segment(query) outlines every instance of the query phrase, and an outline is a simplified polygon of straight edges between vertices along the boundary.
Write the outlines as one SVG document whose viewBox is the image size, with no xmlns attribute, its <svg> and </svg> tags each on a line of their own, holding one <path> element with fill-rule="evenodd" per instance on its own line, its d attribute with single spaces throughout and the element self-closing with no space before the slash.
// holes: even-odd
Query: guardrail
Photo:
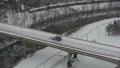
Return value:
<svg viewBox="0 0 120 68">
<path fill-rule="evenodd" d="M 95 43 L 78 39 L 71 38 L 63 36 L 62 37 L 61 35 L 62 39 L 61 41 L 56 41 L 49 39 L 52 37 L 56 36 L 56 34 L 49 33 L 40 31 L 37 31 L 30 29 L 18 27 L 13 26 L 9 25 L 1 24 L 0 22 L 0 33 L 15 37 L 16 38 L 23 40 L 24 39 L 28 40 L 32 42 L 41 44 L 50 46 L 51 47 L 52 47 L 63 50 L 68 52 L 72 52 L 75 53 L 73 52 L 80 54 L 96 58 L 104 60 L 117 64 L 120 62 L 120 48 L 114 47 L 107 45 L 105 45 L 106 48 L 101 49 L 101 47 L 99 46 L 103 45 L 104 47 L 104 44 Z M 115 50 L 110 49 L 112 48 Z"/>
</svg>

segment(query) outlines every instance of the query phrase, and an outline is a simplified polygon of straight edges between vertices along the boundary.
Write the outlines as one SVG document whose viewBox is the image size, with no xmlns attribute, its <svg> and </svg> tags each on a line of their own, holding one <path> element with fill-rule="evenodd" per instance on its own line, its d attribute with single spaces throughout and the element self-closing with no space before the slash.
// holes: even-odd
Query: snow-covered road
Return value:
<svg viewBox="0 0 120 68">
<path fill-rule="evenodd" d="M 102 59 L 108 61 L 115 63 L 116 63 L 117 60 L 117 63 L 120 59 L 120 47 L 118 46 L 106 45 L 92 42 L 81 40 L 68 37 L 62 36 L 61 35 L 62 40 L 60 41 L 56 41 L 51 39 L 51 37 L 57 36 L 55 34 L 47 33 L 48 32 L 37 31 L 30 29 L 18 27 L 4 24 L 0 24 L 0 33 L 3 33 L 11 35 L 17 37 L 21 38 L 21 37 L 25 39 L 28 39 L 32 41 L 42 43 L 47 45 L 53 47 L 60 49 L 62 49 L 66 51 L 74 51 L 80 54 L 81 54 L 93 57 Z"/>
<path fill-rule="evenodd" d="M 110 46 L 111 47 L 107 46 L 101 46 L 101 44 L 97 44 L 96 46 L 96 43 L 88 42 L 80 40 L 82 41 L 80 41 L 72 38 L 64 37 L 63 36 L 63 40 L 60 42 L 54 41 L 49 38 L 50 37 L 56 36 L 53 34 L 49 34 L 45 32 L 44 34 L 44 32 L 40 32 L 32 30 L 21 28 L 20 29 L 22 30 L 18 30 L 19 28 L 20 27 L 15 27 L 7 25 L 1 24 L 0 25 L 0 29 L 4 30 L 2 31 L 0 31 L 0 32 L 7 31 L 3 33 L 5 33 L 14 35 L 18 36 L 22 36 L 22 37 L 26 35 L 29 35 L 24 38 L 26 38 L 31 39 L 31 37 L 28 38 L 28 36 L 31 36 L 34 37 L 32 36 L 36 37 L 32 39 L 34 40 L 37 38 L 40 38 L 37 40 L 43 39 L 43 41 L 46 40 L 51 42 L 60 44 L 62 45 L 69 44 L 71 48 L 72 47 L 78 48 L 80 47 L 81 48 L 85 48 L 85 50 L 88 50 L 98 52 L 105 54 L 105 53 L 112 57 L 113 57 L 113 56 L 118 58 L 120 57 L 119 54 L 120 56 L 119 50 L 120 52 L 119 47 L 117 44 L 114 49 L 113 47 L 115 46 L 112 47 Z M 85 62 L 82 60 L 86 60 L 85 63 L 88 62 L 90 62 L 92 64 L 91 62 L 93 61 L 94 62 L 96 63 L 94 64 L 99 63 L 97 60 L 90 57 L 83 57 L 80 55 L 81 58 L 80 58 L 83 63 Z M 111 64 L 113 65 L 109 65 L 112 63 L 109 63 L 104 61 L 101 61 L 100 64 L 103 64 L 103 67 L 101 66 L 103 68 L 104 68 L 104 64 L 105 66 L 105 68 L 111 68 L 115 67 L 115 65 Z M 100 26 L 101 24 L 99 23 L 103 22 L 102 23 L 110 22 L 116 19 L 117 18 L 112 18 L 114 19 L 108 19 L 103 21 L 96 22 L 94 26 L 96 27 L 97 25 Z M 90 29 L 90 30 L 94 28 L 91 28 L 93 26 L 88 26 L 90 25 L 86 26 L 84 27 L 90 27 L 88 28 L 86 28 L 86 31 L 84 29 L 83 32 L 84 30 L 86 32 L 87 30 Z M 76 66 L 74 67 L 79 68 L 79 66 L 78 62 L 75 62 L 73 66 Z M 58 67 L 55 68 L 60 68 L 59 65 L 61 65 L 61 64 L 65 66 L 65 64 L 63 64 L 64 62 L 60 64 L 59 63 Z M 55 51 L 54 55 L 55 54 L 60 51 L 55 50 Z M 71 37 L 76 36 L 76 34 L 70 35 L 73 36 Z M 117 51 L 118 52 L 114 52 L 114 56 L 113 53 L 111 51 Z M 98 32 L 91 31 L 95 34 Z M 91 37 L 94 36 L 92 37 L 96 37 L 95 35 L 91 35 Z M 48 55 L 53 53 L 50 53 L 46 56 L 51 57 Z M 27 64 L 25 63 L 26 64 L 21 66 L 27 66 L 29 65 L 25 65 Z M 86 34 L 86 33 L 83 34 L 80 35 L 83 36 L 85 34 Z M 83 66 L 85 64 L 81 65 L 82 66 L 84 67 L 82 68 L 86 68 Z M 87 68 L 89 68 L 89 63 L 87 67 L 86 65 Z M 40 56 L 44 55 L 44 53 L 40 53 L 43 54 Z M 48 66 L 47 68 L 51 67 L 52 66 Z M 105 36 L 105 32 L 101 32 L 103 33 L 100 34 L 104 33 Z M 104 26 L 100 27 L 102 29 L 103 27 Z M 90 34 L 91 32 L 90 33 L 88 30 L 87 34 L 89 32 Z M 21 68 L 19 65 L 18 68 Z M 24 68 L 28 68 L 26 67 L 21 67 Z M 77 35 L 77 37 L 79 37 L 79 35 Z M 90 39 L 89 37 L 88 35 L 88 39 Z M 72 43 L 76 43 L 75 45 Z M 105 52 L 103 52 L 104 50 L 105 48 Z M 100 65 L 96 65 L 94 66 L 98 66 Z M 48 58 L 43 59 L 45 60 Z M 45 61 L 40 62 L 42 63 Z M 40 64 L 39 62 L 37 65 Z M 98 30 L 96 29 L 95 29 L 96 31 Z M 83 30 L 80 30 L 81 32 Z M 78 33 L 80 34 L 82 32 Z M 32 60 L 30 63 L 32 62 L 33 64 Z M 31 63 L 30 67 L 32 65 Z M 11 31 L 12 28 L 12 33 Z M 98 33 L 97 36 L 98 38 Z M 37 58 L 32 58 L 35 59 Z M 41 57 L 40 59 L 42 60 Z M 118 17 L 117 19 L 119 19 Z M 89 24 L 91 25 L 93 24 Z M 25 33 L 24 31 L 25 29 Z M 48 48 L 47 50 L 49 50 Z M 108 50 L 112 50 L 110 51 Z M 35 57 L 34 55 L 33 57 Z M 104 63 L 102 62 L 106 62 Z M 47 65 L 49 65 L 48 63 Z M 44 64 L 43 67 L 44 68 Z M 96 24 L 97 23 L 99 24 Z M 105 29 L 105 26 L 104 27 Z M 15 34 L 12 34 L 13 33 Z M 118 42 L 119 44 L 119 41 Z M 78 45 L 79 43 L 79 46 Z M 82 46 L 83 45 L 85 46 Z"/>
</svg>

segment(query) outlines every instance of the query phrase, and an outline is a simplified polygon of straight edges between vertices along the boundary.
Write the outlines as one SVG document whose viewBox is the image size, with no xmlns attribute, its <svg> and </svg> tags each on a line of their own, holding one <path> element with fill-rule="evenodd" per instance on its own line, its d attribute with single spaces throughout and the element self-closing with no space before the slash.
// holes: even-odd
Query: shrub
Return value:
<svg viewBox="0 0 120 68">
<path fill-rule="evenodd" d="M 119 35 L 120 33 L 120 20 L 115 20 L 111 25 L 111 23 L 106 27 L 106 31 L 108 34 L 109 35 Z"/>
</svg>

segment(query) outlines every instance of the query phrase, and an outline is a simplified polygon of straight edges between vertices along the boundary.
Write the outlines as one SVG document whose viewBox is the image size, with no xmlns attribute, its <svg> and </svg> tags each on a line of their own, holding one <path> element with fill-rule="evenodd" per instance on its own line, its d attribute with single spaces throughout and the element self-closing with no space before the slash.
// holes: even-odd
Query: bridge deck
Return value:
<svg viewBox="0 0 120 68">
<path fill-rule="evenodd" d="M 49 46 L 52 47 L 60 49 L 67 51 L 75 52 L 81 54 L 88 56 L 94 57 L 100 59 L 112 62 L 112 63 L 116 63 L 117 64 L 120 60 L 120 48 L 119 46 L 117 47 L 111 45 L 107 45 L 98 43 L 95 43 L 87 41 L 77 39 L 61 36 L 62 38 L 62 40 L 58 42 L 58 41 L 53 40 L 50 38 L 56 36 L 56 34 L 49 33 L 40 31 L 38 31 L 30 29 L 18 27 L 9 25 L 3 24 L 0 23 L 0 32 L 1 34 L 5 34 L 18 38 L 22 38 L 30 40 L 34 42 L 41 43 Z"/>
</svg>

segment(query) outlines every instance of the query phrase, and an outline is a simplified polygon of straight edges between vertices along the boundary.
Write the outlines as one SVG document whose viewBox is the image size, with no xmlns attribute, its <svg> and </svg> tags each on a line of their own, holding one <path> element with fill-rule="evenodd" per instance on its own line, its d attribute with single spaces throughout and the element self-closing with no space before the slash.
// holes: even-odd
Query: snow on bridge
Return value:
<svg viewBox="0 0 120 68">
<path fill-rule="evenodd" d="M 51 37 L 55 37 L 57 35 L 55 34 L 49 33 L 47 32 L 39 31 L 31 29 L 23 28 L 10 25 L 0 23 L 0 34 L 4 34 L 20 39 L 18 40 L 23 39 L 29 40 L 33 42 L 42 44 L 52 47 L 66 51 L 80 54 L 96 58 L 108 61 L 116 64 L 120 64 L 120 47 L 109 45 L 98 43 L 88 41 L 84 40 L 77 39 L 63 36 L 61 36 L 62 40 L 60 41 L 52 40 Z"/>
</svg>

